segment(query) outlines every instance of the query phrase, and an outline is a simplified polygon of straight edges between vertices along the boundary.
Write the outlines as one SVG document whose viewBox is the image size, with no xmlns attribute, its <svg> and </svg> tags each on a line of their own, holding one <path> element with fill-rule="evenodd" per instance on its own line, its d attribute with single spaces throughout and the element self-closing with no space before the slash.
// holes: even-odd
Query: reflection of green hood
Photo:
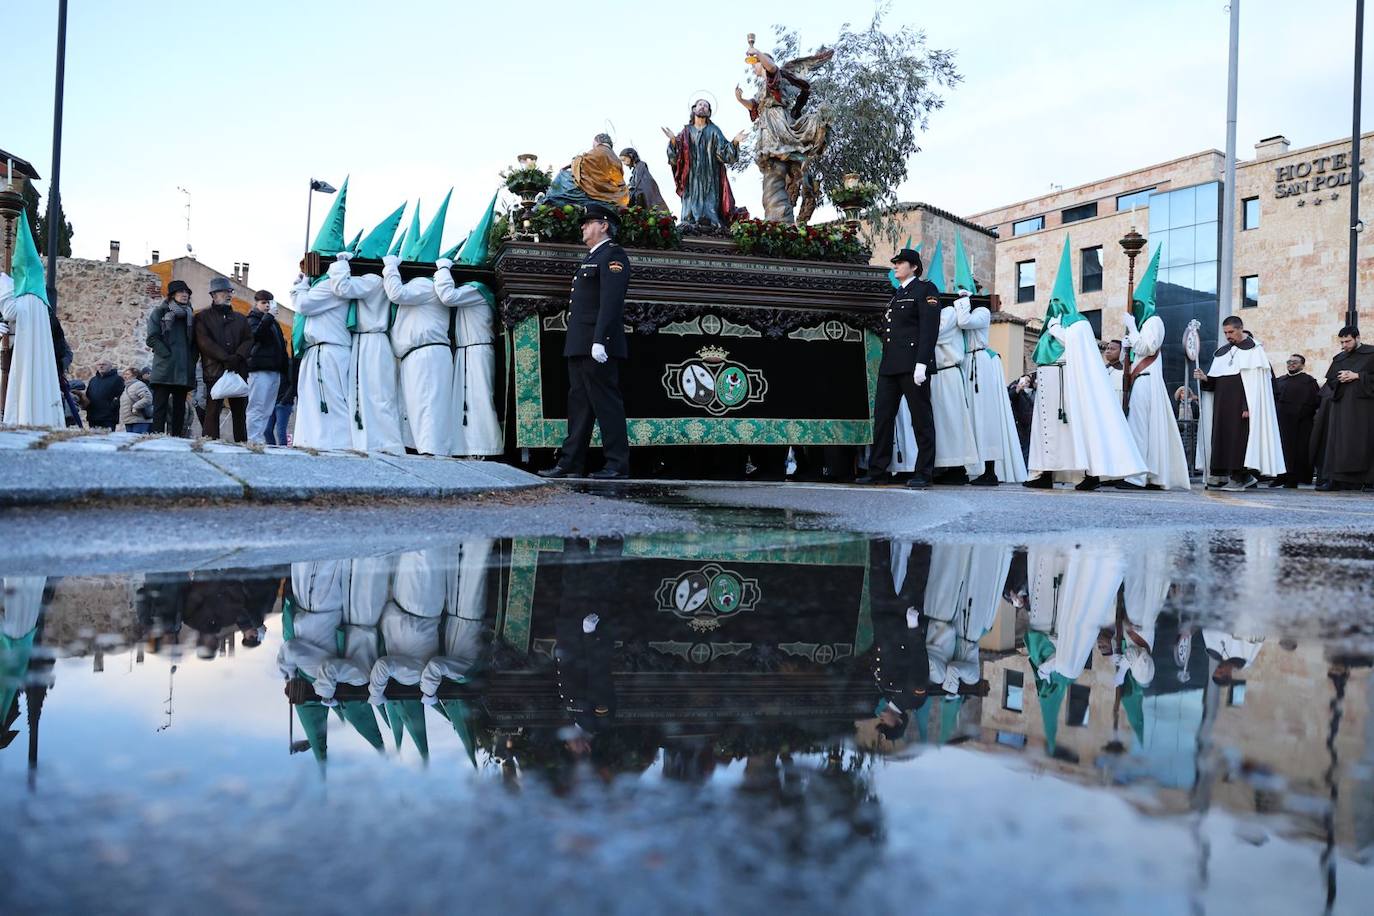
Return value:
<svg viewBox="0 0 1374 916">
<path fill-rule="evenodd" d="M 925 279 L 935 285 L 941 293 L 947 292 L 943 267 L 943 257 L 942 242 L 938 239 L 931 257 L 930 263 L 926 265 L 926 274 Z"/>
<path fill-rule="evenodd" d="M 322 762 L 327 759 L 327 743 L 328 709 L 319 701 L 311 701 L 296 705 L 296 712 L 316 760 Z"/>
<path fill-rule="evenodd" d="M 1055 644 L 1047 634 L 1037 630 L 1028 630 L 1023 639 L 1036 684 L 1036 691 L 1042 715 L 1047 751 L 1052 755 L 1055 749 L 1060 707 L 1072 681 L 1060 674 L 1054 672 L 1047 681 L 1039 677 L 1040 666 L 1057 653 Z"/>
<path fill-rule="evenodd" d="M 954 735 L 957 725 L 957 721 L 963 700 L 962 696 L 941 698 L 941 722 L 939 744 L 943 744 L 949 741 Z"/>
<path fill-rule="evenodd" d="M 376 750 L 384 750 L 383 740 L 373 707 L 364 700 L 341 701 L 335 708 L 343 719 L 348 722 Z"/>
<path fill-rule="evenodd" d="M 348 178 L 346 178 L 334 199 L 312 246 L 311 251 L 327 257 L 331 257 L 346 249 L 344 231 Z"/>
<path fill-rule="evenodd" d="M 423 704 L 418 700 L 403 700 L 399 701 L 387 701 L 385 705 L 386 714 L 390 723 L 397 749 L 400 749 L 402 728 L 409 733 L 423 760 L 428 760 L 429 750 Z"/>
<path fill-rule="evenodd" d="M 1059 318 L 1062 327 L 1067 327 L 1086 318 L 1077 310 L 1070 254 L 1070 238 L 1066 236 L 1060 263 L 1052 293 L 1044 318 L 1046 327 L 1053 318 Z M 1060 360 L 1064 352 L 1064 346 L 1051 335 L 1047 327 L 1042 333 L 1032 356 L 1036 365 L 1050 365 Z"/>
<path fill-rule="evenodd" d="M 1132 674 L 1128 673 L 1121 687 L 1121 704 L 1126 713 L 1129 722 L 1136 736 L 1138 748 L 1145 748 L 1145 735 L 1143 706 L 1144 690 Z"/>
<path fill-rule="evenodd" d="M 1156 248 L 1147 268 L 1134 292 L 1132 312 L 1138 328 L 1142 327 L 1147 319 L 1155 314 L 1156 292 L 1156 282 L 1161 246 Z"/>
<path fill-rule="evenodd" d="M 4 720 L 24 683 L 28 669 L 28 665 L 37 631 L 36 626 L 22 637 L 11 637 L 0 634 L 0 721 Z M 19 223 L 26 223 L 21 218 Z"/>
<path fill-rule="evenodd" d="M 475 754 L 476 740 L 471 723 L 471 711 L 467 702 L 456 700 L 441 701 L 438 705 L 441 712 L 450 722 L 461 741 L 469 759 L 475 769 L 478 765 Z"/>
</svg>

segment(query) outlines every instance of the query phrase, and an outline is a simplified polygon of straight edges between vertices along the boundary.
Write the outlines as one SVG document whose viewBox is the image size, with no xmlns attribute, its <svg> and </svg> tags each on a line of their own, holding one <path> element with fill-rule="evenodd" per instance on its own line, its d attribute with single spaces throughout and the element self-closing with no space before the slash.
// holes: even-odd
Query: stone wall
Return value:
<svg viewBox="0 0 1374 916">
<path fill-rule="evenodd" d="M 69 378 L 90 379 L 97 361 L 105 359 L 119 367 L 149 365 L 152 353 L 145 344 L 145 322 L 152 308 L 161 297 L 159 280 L 148 269 L 134 265 L 79 259 L 58 258 L 57 266 L 58 314 L 74 355 Z"/>
<path fill-rule="evenodd" d="M 996 238 L 952 214 L 926 204 L 899 204 L 899 239 L 895 246 L 883 238 L 875 244 L 873 263 L 887 265 L 896 249 L 910 236 L 913 249 L 918 245 L 927 268 L 937 242 L 941 243 L 944 274 L 947 284 L 952 284 L 955 276 L 955 236 L 962 240 L 975 280 L 991 292 L 994 284 Z"/>
</svg>

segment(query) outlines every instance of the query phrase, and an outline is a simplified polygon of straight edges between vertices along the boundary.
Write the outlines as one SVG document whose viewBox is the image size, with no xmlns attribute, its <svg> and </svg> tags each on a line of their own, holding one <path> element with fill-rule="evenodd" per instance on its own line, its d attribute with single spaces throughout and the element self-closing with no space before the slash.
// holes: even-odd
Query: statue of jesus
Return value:
<svg viewBox="0 0 1374 916">
<path fill-rule="evenodd" d="M 729 141 L 711 119 L 712 109 L 708 100 L 699 99 L 692 106 L 690 122 L 675 136 L 667 127 L 661 128 L 668 139 L 667 156 L 674 176 L 676 192 L 682 199 L 681 223 L 703 225 L 722 229 L 728 226 L 735 209 L 735 203 L 728 179 L 727 167 L 738 160 L 740 142 L 746 133 L 742 132 Z"/>
</svg>

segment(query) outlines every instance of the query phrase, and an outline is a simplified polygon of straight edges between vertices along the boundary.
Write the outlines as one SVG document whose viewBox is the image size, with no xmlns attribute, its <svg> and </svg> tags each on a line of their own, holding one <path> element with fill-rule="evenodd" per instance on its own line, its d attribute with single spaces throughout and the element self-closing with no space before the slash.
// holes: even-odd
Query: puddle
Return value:
<svg viewBox="0 0 1374 916">
<path fill-rule="evenodd" d="M 6 578 L 0 645 L 0 796 L 11 841 L 0 865 L 0 898 L 9 910 L 181 911 L 189 898 L 235 913 L 377 905 L 409 913 L 476 904 L 512 911 L 711 911 L 779 907 L 909 912 L 914 898 L 934 909 L 1083 912 L 1363 912 L 1374 886 L 1374 762 L 1369 599 L 1371 551 L 1365 539 L 1259 531 L 1038 539 L 1027 545 L 885 541 L 815 530 L 803 514 L 702 508 L 709 527 L 699 533 L 602 539 L 469 539 L 442 548 L 251 569 L 162 570 L 127 576 Z M 669 489 L 639 495 L 671 503 Z"/>
</svg>

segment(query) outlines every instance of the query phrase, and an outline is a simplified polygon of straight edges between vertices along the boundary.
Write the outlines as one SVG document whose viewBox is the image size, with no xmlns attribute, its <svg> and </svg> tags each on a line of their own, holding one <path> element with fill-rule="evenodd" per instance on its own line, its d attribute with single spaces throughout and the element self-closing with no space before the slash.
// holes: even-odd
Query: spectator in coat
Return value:
<svg viewBox="0 0 1374 916">
<path fill-rule="evenodd" d="M 248 397 L 216 398 L 208 394 L 226 372 L 235 372 L 247 381 L 248 359 L 253 347 L 252 333 L 247 319 L 232 309 L 232 284 L 224 277 L 215 277 L 210 284 L 211 306 L 196 315 L 194 323 L 196 345 L 199 351 L 207 393 L 206 411 L 203 423 L 203 436 L 217 440 L 220 432 L 220 415 L 226 401 L 232 416 L 234 442 L 247 441 L 246 409 Z"/>
<path fill-rule="evenodd" d="M 87 383 L 85 397 L 88 425 L 92 428 L 102 428 L 113 431 L 118 424 L 120 412 L 120 398 L 124 389 L 124 381 L 109 361 L 101 359 L 96 366 L 96 372 Z"/>
<path fill-rule="evenodd" d="M 124 387 L 120 400 L 120 423 L 126 431 L 143 434 L 150 432 L 152 426 L 151 419 L 153 411 L 153 397 L 149 387 L 139 378 L 139 370 L 134 367 L 128 367 L 123 371 Z"/>
<path fill-rule="evenodd" d="M 152 432 L 186 436 L 186 399 L 195 383 L 196 350 L 190 288 L 184 281 L 174 280 L 169 284 L 167 298 L 152 310 L 146 325 L 146 343 L 153 352 L 150 387 L 153 400 Z"/>
<path fill-rule="evenodd" d="M 289 369 L 286 340 L 276 319 L 277 305 L 271 292 L 260 289 L 255 295 L 254 306 L 247 317 L 253 338 L 252 349 L 248 359 L 248 373 L 249 390 L 247 421 L 250 442 L 265 443 L 268 427 L 273 423 L 278 391 L 284 375 Z"/>
</svg>

